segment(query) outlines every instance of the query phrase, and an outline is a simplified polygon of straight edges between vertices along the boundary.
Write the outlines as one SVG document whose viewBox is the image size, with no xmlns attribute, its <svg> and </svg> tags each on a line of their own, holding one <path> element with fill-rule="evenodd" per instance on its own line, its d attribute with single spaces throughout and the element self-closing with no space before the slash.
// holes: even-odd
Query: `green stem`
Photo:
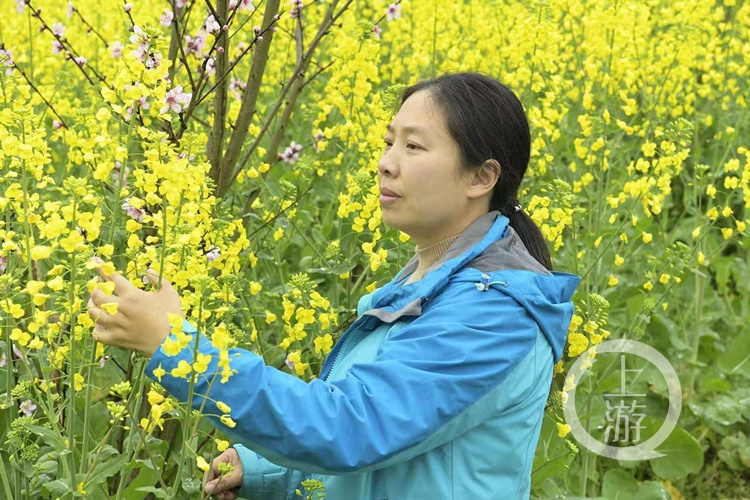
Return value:
<svg viewBox="0 0 750 500">
<path fill-rule="evenodd" d="M 0 478 L 2 481 L 3 487 L 5 494 L 6 498 L 10 499 L 14 498 L 10 488 L 10 482 L 7 473 L 7 468 L 3 457 L 0 455 Z"/>
<path fill-rule="evenodd" d="M 96 361 L 96 342 L 92 340 L 92 344 L 89 349 L 90 355 L 87 371 L 86 380 L 89 381 L 86 386 L 84 422 L 83 433 L 81 462 L 79 471 L 82 472 L 88 467 L 89 457 L 88 449 L 91 432 L 90 429 L 90 422 L 92 394 L 92 385 L 90 382 L 93 379 L 93 368 Z"/>
<path fill-rule="evenodd" d="M 191 375 L 187 400 L 186 401 L 186 413 L 183 425 L 183 437 L 181 445 L 180 455 L 178 458 L 178 467 L 176 475 L 172 498 L 175 498 L 175 495 L 179 488 L 179 484 L 181 480 L 181 474 L 185 460 L 185 454 L 192 425 L 192 402 L 194 395 L 195 383 L 197 374 L 192 370 Z M 197 329 L 193 346 L 193 362 L 197 359 L 197 355 L 199 351 L 200 332 L 202 328 L 202 312 L 203 300 L 201 299 L 199 303 Z M 200 293 L 203 294 L 203 289 Z"/>
<path fill-rule="evenodd" d="M 695 388 L 696 372 L 696 363 L 698 358 L 700 343 L 701 333 L 698 328 L 693 334 L 692 342 L 691 362 L 689 380 L 687 390 L 684 399 L 684 404 L 688 404 L 693 398 Z M 696 280 L 694 300 L 694 326 L 702 324 L 701 318 L 702 308 L 703 288 L 704 280 L 696 272 L 694 275 Z"/>
<path fill-rule="evenodd" d="M 135 362 L 133 373 L 135 378 L 132 391 L 130 396 L 135 398 L 134 403 L 134 407 L 131 412 L 131 423 L 124 452 L 127 455 L 135 456 L 135 452 L 131 452 L 133 440 L 132 438 L 136 428 L 140 424 L 136 420 L 140 412 L 141 396 L 143 386 L 144 360 L 140 359 Z M 121 473 L 116 496 L 116 500 L 121 500 L 127 482 L 125 474 Z"/>
<path fill-rule="evenodd" d="M 66 420 L 70 457 L 68 458 L 71 487 L 75 489 L 75 454 L 76 450 L 75 443 L 75 403 L 76 393 L 75 389 L 76 361 L 77 346 L 75 330 L 76 318 L 76 313 L 74 307 L 76 296 L 76 291 L 75 287 L 77 278 L 76 273 L 77 268 L 76 255 L 75 251 L 70 254 L 70 285 L 68 294 L 69 308 L 69 323 L 70 327 L 69 360 L 68 385 L 69 383 Z M 74 193 L 73 202 L 72 220 L 76 221 L 77 203 L 77 195 Z"/>
</svg>

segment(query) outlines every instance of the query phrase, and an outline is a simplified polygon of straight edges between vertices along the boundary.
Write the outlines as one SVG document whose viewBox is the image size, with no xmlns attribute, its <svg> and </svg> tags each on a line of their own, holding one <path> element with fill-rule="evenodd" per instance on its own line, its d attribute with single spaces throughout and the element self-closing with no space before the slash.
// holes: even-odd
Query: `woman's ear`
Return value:
<svg viewBox="0 0 750 500">
<path fill-rule="evenodd" d="M 488 159 L 481 166 L 472 173 L 472 177 L 468 195 L 471 198 L 478 198 L 492 192 L 499 179 L 501 171 L 501 167 L 498 161 L 494 159 Z"/>
</svg>

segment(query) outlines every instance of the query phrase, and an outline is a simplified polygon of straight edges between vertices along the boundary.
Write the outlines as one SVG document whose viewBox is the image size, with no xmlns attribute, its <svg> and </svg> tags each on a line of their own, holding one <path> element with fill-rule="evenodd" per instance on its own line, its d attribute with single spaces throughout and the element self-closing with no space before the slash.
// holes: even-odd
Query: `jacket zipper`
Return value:
<svg viewBox="0 0 750 500">
<path fill-rule="evenodd" d="M 333 360 L 327 374 L 323 380 L 327 381 L 335 366 L 339 358 L 344 346 L 348 340 L 350 335 L 354 328 L 359 322 L 363 321 L 364 315 L 362 315 L 352 324 L 341 339 L 336 352 Z"/>
</svg>

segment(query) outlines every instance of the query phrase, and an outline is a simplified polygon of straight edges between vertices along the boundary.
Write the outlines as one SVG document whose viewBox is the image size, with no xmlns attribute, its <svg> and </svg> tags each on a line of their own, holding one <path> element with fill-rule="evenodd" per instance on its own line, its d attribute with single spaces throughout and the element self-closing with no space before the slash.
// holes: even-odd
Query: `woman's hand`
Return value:
<svg viewBox="0 0 750 500">
<path fill-rule="evenodd" d="M 93 333 L 94 339 L 102 344 L 119 346 L 138 351 L 148 356 L 153 355 L 171 330 L 168 312 L 184 318 L 180 296 L 174 289 L 169 282 L 162 278 L 161 288 L 155 292 L 146 292 L 135 287 L 123 276 L 117 272 L 108 276 L 99 268 L 101 279 L 113 282 L 115 286 L 114 293 L 110 296 L 97 288 L 91 293 L 87 311 L 96 324 Z M 117 309 L 114 314 L 110 314 L 100 306 L 108 303 L 117 303 Z M 148 270 L 147 276 L 151 283 L 157 287 L 158 275 L 152 270 Z M 95 257 L 91 260 L 99 264 L 104 262 Z"/>
<path fill-rule="evenodd" d="M 241 486 L 243 470 L 238 453 L 234 448 L 229 448 L 213 460 L 211 469 L 204 474 L 203 483 L 204 492 L 212 495 L 212 497 L 218 500 L 233 500 L 237 498 L 235 490 Z M 234 467 L 232 472 L 220 478 L 219 464 L 226 463 Z"/>
</svg>

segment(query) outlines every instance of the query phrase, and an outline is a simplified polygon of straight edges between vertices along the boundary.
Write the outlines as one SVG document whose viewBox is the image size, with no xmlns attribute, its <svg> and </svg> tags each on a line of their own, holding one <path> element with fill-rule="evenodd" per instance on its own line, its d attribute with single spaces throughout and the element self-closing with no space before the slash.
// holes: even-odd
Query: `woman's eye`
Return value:
<svg viewBox="0 0 750 500">
<path fill-rule="evenodd" d="M 412 149 L 420 149 L 422 148 L 418 145 L 413 143 L 407 143 L 407 148 Z"/>
<path fill-rule="evenodd" d="M 387 147 L 391 147 L 392 145 L 391 141 L 387 139 L 384 139 L 384 146 Z"/>
</svg>

